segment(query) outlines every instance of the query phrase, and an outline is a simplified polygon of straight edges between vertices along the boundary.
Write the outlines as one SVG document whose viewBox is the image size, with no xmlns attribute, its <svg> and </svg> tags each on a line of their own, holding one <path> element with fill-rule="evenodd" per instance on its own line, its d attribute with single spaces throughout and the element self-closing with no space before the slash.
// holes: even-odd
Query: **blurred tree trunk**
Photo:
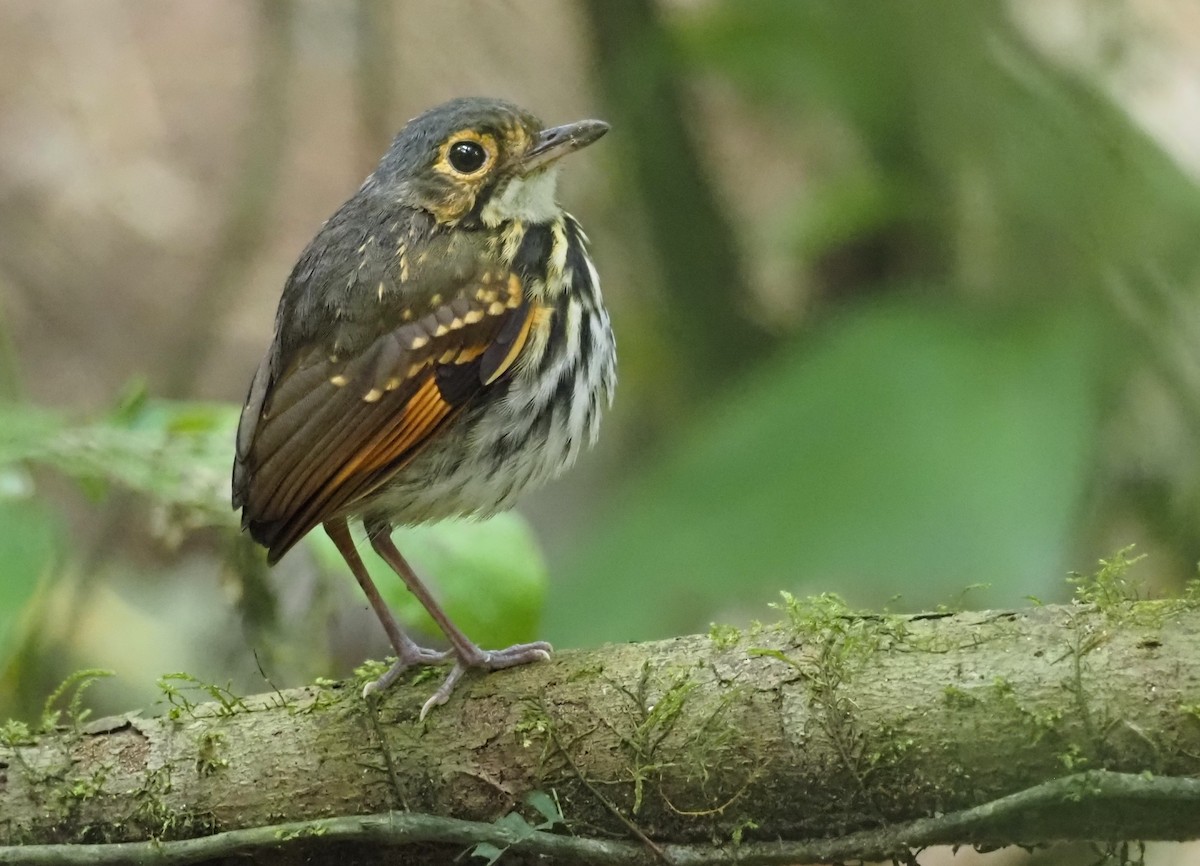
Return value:
<svg viewBox="0 0 1200 866">
<path fill-rule="evenodd" d="M 387 0 L 357 0 L 355 7 L 355 51 L 356 67 L 354 85 L 360 124 L 360 159 L 365 173 L 371 170 L 399 128 L 393 109 L 398 76 L 395 54 L 398 38 L 395 20 L 395 7 Z"/>
<path fill-rule="evenodd" d="M 687 365 L 680 383 L 694 394 L 706 393 L 761 357 L 770 344 L 769 337 L 746 317 L 747 284 L 727 209 L 720 205 L 692 132 L 687 101 L 677 76 L 680 66 L 670 37 L 661 24 L 653 0 L 585 0 L 583 5 L 590 27 L 599 87 L 617 134 L 613 144 L 621 148 L 619 176 L 625 179 L 622 193 L 644 213 L 652 247 L 661 269 L 666 308 L 660 328 L 664 337 L 681 350 L 686 350 Z"/>
<path fill-rule="evenodd" d="M 197 288 L 176 325 L 177 339 L 171 343 L 171 358 L 161 392 L 170 397 L 189 396 L 210 355 L 235 292 L 240 288 L 267 232 L 269 212 L 277 190 L 286 145 L 288 94 L 293 80 L 295 0 L 258 0 L 255 79 L 244 132 L 242 162 L 230 188 L 227 212 L 207 270 L 197 283 Z"/>
<path fill-rule="evenodd" d="M 470 680 L 423 724 L 416 715 L 434 683 L 399 686 L 380 704 L 366 703 L 350 683 L 192 707 L 175 700 L 177 718 L 107 720 L 0 750 L 0 842 L 54 844 L 50 847 L 0 848 L 0 862 L 112 862 L 151 850 L 78 844 L 197 837 L 186 846 L 158 843 L 154 862 L 204 862 L 252 852 L 259 862 L 291 862 L 314 856 L 361 863 L 391 861 L 403 841 L 407 863 L 445 863 L 474 841 L 513 845 L 504 863 L 531 862 L 536 853 L 557 852 L 552 862 L 705 863 L 736 857 L 741 864 L 881 859 L 929 844 L 1031 844 L 1059 839 L 1187 839 L 1200 832 L 1200 652 L 1200 611 L 1178 602 L 906 617 L 856 617 L 820 600 L 790 609 L 791 623 L 744 636 L 731 632 L 562 654 L 552 662 Z M 558 810 L 570 836 L 530 830 Z"/>
</svg>

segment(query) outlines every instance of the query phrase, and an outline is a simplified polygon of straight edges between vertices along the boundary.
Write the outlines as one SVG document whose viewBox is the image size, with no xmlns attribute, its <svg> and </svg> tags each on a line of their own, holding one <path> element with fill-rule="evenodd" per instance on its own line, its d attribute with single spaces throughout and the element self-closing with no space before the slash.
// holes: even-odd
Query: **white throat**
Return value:
<svg viewBox="0 0 1200 866">
<path fill-rule="evenodd" d="M 561 212 L 555 197 L 558 165 L 553 166 L 528 176 L 515 176 L 506 185 L 494 195 L 481 212 L 482 221 L 491 228 L 509 220 L 525 223 L 544 223 L 552 221 Z"/>
</svg>

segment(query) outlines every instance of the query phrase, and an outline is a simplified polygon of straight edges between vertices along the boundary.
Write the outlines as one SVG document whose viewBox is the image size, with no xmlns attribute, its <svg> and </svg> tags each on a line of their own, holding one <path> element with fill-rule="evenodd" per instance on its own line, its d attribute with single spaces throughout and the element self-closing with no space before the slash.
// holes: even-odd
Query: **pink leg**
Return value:
<svg viewBox="0 0 1200 866">
<path fill-rule="evenodd" d="M 542 641 L 515 645 L 497 650 L 483 650 L 468 638 L 450 619 L 409 565 L 391 539 L 391 525 L 385 521 L 367 520 L 366 527 L 371 543 L 376 551 L 402 579 L 409 590 L 417 598 L 444 633 L 451 644 L 456 663 L 441 686 L 422 708 L 421 719 L 435 706 L 443 704 L 448 700 L 456 685 L 466 671 L 473 668 L 491 671 L 549 659 L 553 648 L 549 643 Z"/>
<path fill-rule="evenodd" d="M 363 696 L 386 688 L 394 682 L 402 672 L 413 665 L 443 663 L 451 653 L 422 648 L 406 635 L 383 600 L 369 575 L 354 545 L 345 519 L 337 518 L 324 522 L 324 528 L 357 579 L 377 617 L 380 621 L 397 655 L 397 661 L 379 678 L 365 687 Z"/>
</svg>

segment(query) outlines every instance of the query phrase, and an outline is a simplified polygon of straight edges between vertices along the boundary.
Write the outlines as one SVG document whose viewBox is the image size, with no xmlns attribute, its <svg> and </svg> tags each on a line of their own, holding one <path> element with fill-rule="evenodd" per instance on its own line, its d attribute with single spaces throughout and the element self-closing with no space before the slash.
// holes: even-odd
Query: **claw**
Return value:
<svg viewBox="0 0 1200 866">
<path fill-rule="evenodd" d="M 385 690 L 395 682 L 403 672 L 414 666 L 423 665 L 435 665 L 445 663 L 453 654 L 449 651 L 439 651 L 417 646 L 414 644 L 412 650 L 402 653 L 385 673 L 375 680 L 366 684 L 363 689 L 362 696 L 366 698 L 375 693 Z"/>
<path fill-rule="evenodd" d="M 466 672 L 468 668 L 459 661 L 452 669 L 436 692 L 424 703 L 419 715 L 419 721 L 424 721 L 427 715 L 433 708 L 445 704 L 448 700 L 458 682 Z"/>
<path fill-rule="evenodd" d="M 549 661 L 553 647 L 547 642 L 539 641 L 527 644 L 518 644 L 503 649 L 487 651 L 481 649 L 473 644 L 468 644 L 439 688 L 425 703 L 420 711 L 419 720 L 423 720 L 433 708 L 446 703 L 464 674 L 471 669 L 478 669 L 490 672 L 540 661 Z"/>
</svg>

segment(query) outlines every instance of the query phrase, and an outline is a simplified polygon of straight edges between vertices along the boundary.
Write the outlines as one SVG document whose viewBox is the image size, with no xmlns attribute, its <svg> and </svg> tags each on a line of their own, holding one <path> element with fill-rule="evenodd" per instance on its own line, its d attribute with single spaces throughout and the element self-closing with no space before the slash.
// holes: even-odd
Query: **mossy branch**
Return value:
<svg viewBox="0 0 1200 866">
<path fill-rule="evenodd" d="M 0 734 L 0 846 L 0 862 L 215 862 L 235 854 L 270 863 L 325 857 L 359 863 L 379 862 L 442 863 L 470 849 L 464 861 L 681 864 L 822 862 L 907 856 L 907 851 L 932 844 L 1025 845 L 1070 840 L 1200 839 L 1200 641 L 1200 610 L 1190 601 L 1132 603 L 1097 597 L 1094 603 L 1010 611 L 904 616 L 855 616 L 833 598 L 785 601 L 786 624 L 742 633 L 729 629 L 668 641 L 561 653 L 553 662 L 474 679 L 423 723 L 416 721 L 431 681 L 397 686 L 381 703 L 363 701 L 356 682 L 194 705 L 173 691 L 172 713 L 160 718 L 123 717 L 33 735 L 9 725 Z"/>
</svg>

